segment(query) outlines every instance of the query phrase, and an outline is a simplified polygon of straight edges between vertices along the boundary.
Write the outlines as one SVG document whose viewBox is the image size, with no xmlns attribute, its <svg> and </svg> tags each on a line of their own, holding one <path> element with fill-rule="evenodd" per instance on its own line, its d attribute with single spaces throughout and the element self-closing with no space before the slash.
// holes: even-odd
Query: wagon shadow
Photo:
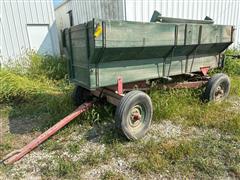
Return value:
<svg viewBox="0 0 240 180">
<path fill-rule="evenodd" d="M 128 142 L 127 138 L 124 136 L 120 130 L 116 128 L 115 124 L 112 120 L 112 122 L 102 123 L 94 126 L 90 129 L 84 133 L 84 136 L 87 141 L 89 141 L 104 144 L 112 144 L 116 142 L 118 142 L 123 143 Z"/>
</svg>

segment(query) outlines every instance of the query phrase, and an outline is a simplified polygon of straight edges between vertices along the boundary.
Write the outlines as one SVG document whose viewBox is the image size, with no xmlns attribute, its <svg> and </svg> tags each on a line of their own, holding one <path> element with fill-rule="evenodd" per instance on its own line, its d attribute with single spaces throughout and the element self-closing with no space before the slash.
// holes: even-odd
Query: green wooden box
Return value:
<svg viewBox="0 0 240 180">
<path fill-rule="evenodd" d="M 233 41 L 233 34 L 234 30 L 233 26 L 209 24 L 189 23 L 157 23 L 153 22 L 149 23 L 134 22 L 93 19 L 92 21 L 69 28 L 64 31 L 65 45 L 69 55 L 69 73 L 71 81 L 90 90 L 94 90 L 98 88 L 117 84 L 117 78 L 122 77 L 124 83 L 172 76 L 187 73 L 200 71 L 200 67 L 206 67 L 215 68 L 221 65 L 221 60 L 220 55 Z"/>
</svg>

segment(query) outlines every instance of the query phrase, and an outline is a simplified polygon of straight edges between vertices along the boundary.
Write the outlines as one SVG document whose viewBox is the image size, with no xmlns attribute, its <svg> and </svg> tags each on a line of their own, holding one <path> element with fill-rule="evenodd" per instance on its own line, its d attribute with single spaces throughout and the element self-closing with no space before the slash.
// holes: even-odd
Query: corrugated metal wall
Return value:
<svg viewBox="0 0 240 180">
<path fill-rule="evenodd" d="M 237 29 L 236 34 L 236 40 L 234 46 L 239 48 L 240 40 L 240 0 L 125 0 L 126 6 L 126 20 L 133 21 L 138 21 L 149 22 L 151 18 L 153 11 L 157 10 L 164 16 L 183 18 L 194 19 L 203 19 L 207 16 L 211 17 L 215 22 L 216 24 L 231 25 L 235 25 Z"/>
<path fill-rule="evenodd" d="M 111 19 L 119 20 L 123 20 L 124 19 L 123 8 L 123 0 L 69 0 L 55 9 L 56 18 L 58 22 L 56 23 L 61 27 L 68 27 L 69 25 L 69 19 L 67 12 L 71 10 L 72 10 L 74 21 L 74 25 L 80 24 L 91 20 L 94 18 Z"/>
<path fill-rule="evenodd" d="M 52 47 L 55 54 L 59 54 L 59 46 L 55 21 L 55 18 L 52 0 L 0 0 L 0 6 L 2 7 L 0 11 L 1 15 L 0 28 L 2 29 L 0 42 L 1 54 L 0 53 L 2 63 L 8 59 L 18 58 L 24 54 L 30 48 L 30 44 L 27 29 L 27 25 L 43 24 L 49 25 L 49 31 L 51 35 L 53 47 Z"/>
<path fill-rule="evenodd" d="M 94 17 L 102 18 L 107 19 L 116 19 L 121 20 L 149 22 L 151 17 L 154 10 L 158 10 L 164 16 L 184 18 L 193 19 L 203 19 L 207 16 L 211 17 L 215 22 L 216 24 L 231 25 L 235 25 L 237 29 L 236 34 L 236 40 L 234 46 L 239 48 L 240 40 L 240 0 L 70 0 L 55 10 L 57 22 L 59 29 L 62 29 L 69 26 L 69 18 L 66 13 L 70 10 L 72 10 L 75 25 L 90 20 Z"/>
<path fill-rule="evenodd" d="M 124 20 L 124 13 L 123 0 L 67 0 L 61 5 L 55 9 L 55 12 L 57 27 L 59 31 L 60 47 L 62 46 L 61 39 L 61 30 L 65 29 L 65 28 L 70 26 L 69 17 L 68 13 L 71 9 L 73 16 L 73 21 L 74 25 L 77 25 L 91 20 L 94 18 L 110 19 L 119 20 Z"/>
</svg>

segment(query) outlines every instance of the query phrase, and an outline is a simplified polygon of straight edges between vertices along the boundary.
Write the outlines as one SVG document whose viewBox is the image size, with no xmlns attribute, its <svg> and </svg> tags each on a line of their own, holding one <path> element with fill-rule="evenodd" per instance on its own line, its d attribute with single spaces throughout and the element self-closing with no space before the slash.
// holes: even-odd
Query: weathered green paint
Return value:
<svg viewBox="0 0 240 180">
<path fill-rule="evenodd" d="M 71 80 L 75 83 L 89 89 L 94 89 L 101 87 L 113 85 L 117 83 L 117 77 L 122 76 L 124 82 L 131 82 L 143 80 L 159 78 L 165 76 L 171 76 L 186 73 L 199 71 L 201 66 L 209 66 L 212 68 L 218 67 L 220 63 L 219 54 L 229 46 L 232 42 L 232 26 L 228 26 L 208 24 L 163 23 L 147 23 L 104 20 L 94 20 L 84 24 L 72 27 L 65 32 L 67 48 L 70 55 L 69 67 Z M 97 24 L 101 25 L 103 30 L 100 36 L 95 38 L 94 35 L 95 28 Z"/>
</svg>

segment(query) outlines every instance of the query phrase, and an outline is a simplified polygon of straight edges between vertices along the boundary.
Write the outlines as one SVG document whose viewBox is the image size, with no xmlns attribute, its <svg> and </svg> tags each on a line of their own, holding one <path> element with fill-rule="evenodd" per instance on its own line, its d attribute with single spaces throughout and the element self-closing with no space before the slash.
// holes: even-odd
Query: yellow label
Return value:
<svg viewBox="0 0 240 180">
<path fill-rule="evenodd" d="M 96 38 L 100 36 L 102 32 L 102 28 L 99 24 L 96 28 L 94 35 L 95 37 Z"/>
</svg>

